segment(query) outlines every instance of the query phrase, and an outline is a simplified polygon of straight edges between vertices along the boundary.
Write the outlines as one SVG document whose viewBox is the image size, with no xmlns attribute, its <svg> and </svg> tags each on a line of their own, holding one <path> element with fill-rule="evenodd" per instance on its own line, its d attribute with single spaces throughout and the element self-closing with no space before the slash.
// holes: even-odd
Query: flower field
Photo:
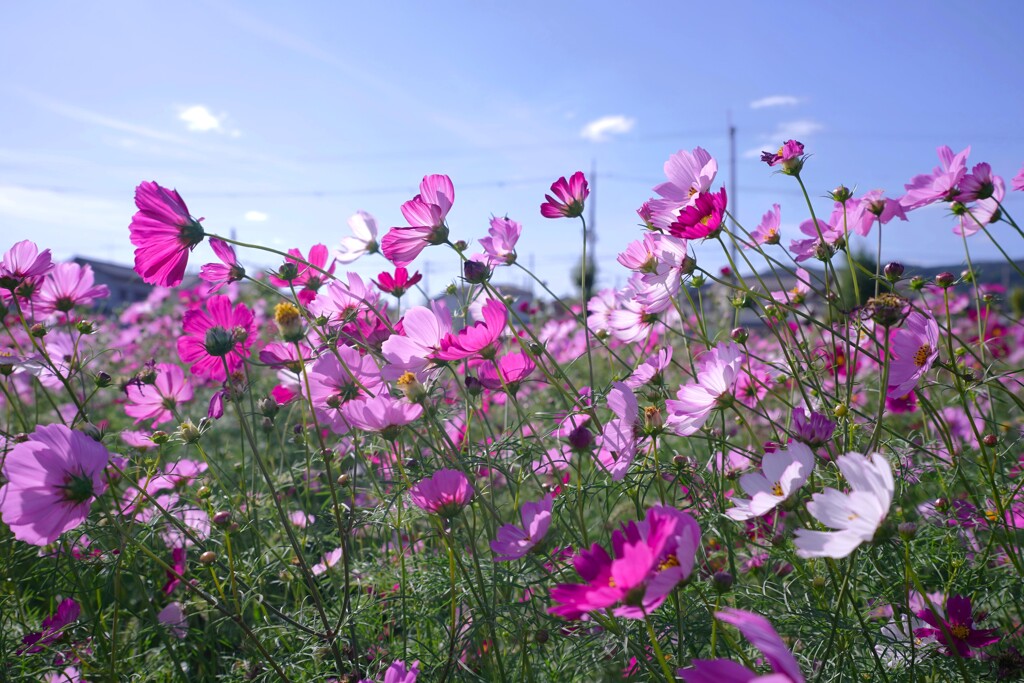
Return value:
<svg viewBox="0 0 1024 683">
<path fill-rule="evenodd" d="M 890 192 L 828 191 L 800 141 L 789 140 L 763 155 L 765 180 L 804 197 L 767 210 L 757 227 L 735 222 L 715 158 L 703 148 L 671 154 L 650 200 L 639 197 L 634 241 L 618 256 L 623 289 L 591 289 L 587 271 L 587 177 L 580 171 L 556 180 L 528 224 L 583 229 L 579 297 L 558 298 L 537 279 L 540 297 L 522 301 L 496 285 L 506 272 L 530 273 L 517 261 L 518 217 L 493 217 L 485 236 L 447 221 L 459 187 L 447 175 L 428 175 L 401 209 L 407 225 L 382 229 L 365 211 L 350 217 L 350 234 L 281 251 L 240 241 L 194 217 L 191 199 L 150 180 L 135 188 L 136 215 L 125 217 L 139 278 L 154 286 L 148 298 L 104 314 L 108 290 L 86 264 L 54 262 L 47 244 L 6 243 L 0 273 L 0 679 L 46 681 L 637 681 L 734 682 L 1019 680 L 1024 673 L 1024 389 L 1024 295 L 990 282 L 971 257 L 976 240 L 1017 251 L 1024 233 L 1003 205 L 1006 192 L 1024 191 L 1024 169 L 1007 182 L 987 164 L 942 146 L 938 166 Z M 920 209 L 938 205 L 963 243 L 963 272 L 919 272 L 852 251 L 851 235 L 883 241 L 888 230 L 915 231 Z M 428 248 L 461 264 L 462 278 L 437 299 L 418 289 L 417 259 Z M 376 259 L 383 271 L 373 280 L 344 270 L 356 260 Z M 219 261 L 190 263 L 193 248 L 206 241 Z M 701 255 L 724 254 L 731 266 L 706 271 Z M 255 256 L 280 264 L 270 273 L 247 266 Z M 783 228 L 782 213 L 799 224 L 799 234 Z"/>
</svg>

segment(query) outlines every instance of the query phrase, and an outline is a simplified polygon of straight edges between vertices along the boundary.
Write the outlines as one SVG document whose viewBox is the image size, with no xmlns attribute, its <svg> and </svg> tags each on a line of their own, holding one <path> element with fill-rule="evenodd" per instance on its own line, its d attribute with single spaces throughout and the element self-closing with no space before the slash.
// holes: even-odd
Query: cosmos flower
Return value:
<svg viewBox="0 0 1024 683">
<path fill-rule="evenodd" d="M 971 599 L 956 594 L 947 598 L 945 605 L 945 617 L 937 615 L 930 609 L 926 608 L 917 612 L 917 617 L 925 621 L 929 626 L 916 629 L 913 634 L 918 637 L 932 637 L 947 647 L 945 653 L 952 656 L 954 649 L 961 658 L 968 658 L 973 656 L 972 648 L 981 648 L 999 641 L 994 629 L 974 629 Z"/>
<path fill-rule="evenodd" d="M 718 193 L 707 192 L 700 194 L 692 205 L 684 208 L 674 222 L 669 225 L 667 229 L 672 236 L 689 239 L 694 239 L 714 237 L 719 234 L 723 226 L 723 220 L 727 204 L 727 194 L 724 186 Z"/>
<path fill-rule="evenodd" d="M 392 227 L 381 241 L 381 250 L 385 257 L 397 266 L 408 266 L 426 246 L 442 244 L 448 239 L 449 232 L 445 223 L 446 217 L 454 202 L 454 189 L 451 179 L 446 175 L 433 174 L 424 177 L 420 185 L 420 193 L 402 205 L 401 210 L 408 224 L 408 227 Z"/>
<path fill-rule="evenodd" d="M 474 496 L 474 490 L 467 478 L 462 472 L 450 469 L 440 469 L 429 478 L 421 480 L 410 489 L 410 495 L 413 503 L 425 511 L 438 514 L 444 517 L 451 517 L 458 513 Z"/>
<path fill-rule="evenodd" d="M 207 300 L 206 311 L 196 308 L 185 313 L 182 324 L 183 334 L 177 341 L 178 354 L 183 362 L 191 364 L 191 372 L 196 375 L 207 377 L 215 381 L 226 380 L 225 363 L 228 372 L 232 373 L 241 368 L 250 348 L 257 339 L 253 312 L 241 302 L 232 309 L 228 296 L 218 295 Z"/>
<path fill-rule="evenodd" d="M 903 326 L 892 332 L 891 345 L 892 360 L 890 365 L 887 395 L 893 399 L 910 393 L 917 385 L 920 380 L 930 369 L 938 357 L 939 353 L 938 325 L 931 315 L 913 311 L 905 319 Z"/>
<path fill-rule="evenodd" d="M 37 245 L 30 240 L 23 240 L 18 242 L 5 252 L 0 263 L 0 287 L 9 290 L 13 290 L 26 282 L 39 281 L 54 268 L 50 248 L 39 252 Z"/>
<path fill-rule="evenodd" d="M 211 292 L 214 292 L 226 284 L 239 281 L 245 277 L 245 270 L 239 262 L 233 247 L 227 243 L 217 238 L 211 238 L 208 243 L 221 263 L 210 263 L 202 265 L 199 275 L 200 279 L 213 285 Z"/>
<path fill-rule="evenodd" d="M 403 267 L 397 267 L 394 272 L 394 276 L 386 271 L 380 273 L 374 283 L 382 292 L 390 294 L 396 297 L 402 296 L 422 279 L 422 275 L 418 272 L 413 273 L 410 277 L 408 270 Z"/>
<path fill-rule="evenodd" d="M 348 219 L 348 224 L 353 234 L 342 239 L 340 250 L 336 251 L 334 256 L 339 263 L 348 264 L 353 262 L 363 255 L 375 253 L 380 249 L 377 240 L 378 229 L 374 217 L 365 211 L 358 211 Z"/>
<path fill-rule="evenodd" d="M 540 501 L 523 503 L 521 510 L 522 528 L 511 524 L 504 524 L 497 532 L 496 538 L 490 545 L 496 561 L 511 561 L 523 557 L 544 538 L 551 524 L 553 498 L 551 494 L 547 494 Z"/>
<path fill-rule="evenodd" d="M 125 414 L 135 418 L 136 424 L 147 419 L 152 420 L 153 427 L 173 419 L 172 410 L 193 397 L 193 390 L 180 366 L 162 362 L 155 367 L 156 375 L 153 384 L 139 383 L 129 384 L 125 389 L 129 404 L 125 406 Z"/>
<path fill-rule="evenodd" d="M 103 473 L 111 457 L 106 448 L 80 431 L 74 431 L 59 423 L 38 427 L 24 442 L 16 443 L 4 459 L 2 473 L 7 482 L 0 490 L 0 515 L 18 540 L 41 546 L 54 542 L 61 534 L 80 525 L 87 518 L 93 499 L 107 488 Z"/>
<path fill-rule="evenodd" d="M 816 520 L 836 531 L 796 530 L 795 544 L 798 556 L 805 558 L 820 557 L 842 558 L 847 556 L 862 543 L 871 541 L 886 518 L 891 505 L 895 487 L 891 468 L 886 458 L 878 453 L 868 456 L 857 453 L 848 453 L 837 458 L 835 462 L 853 490 L 847 493 L 831 488 L 815 494 L 807 506 L 808 511 Z"/>
<path fill-rule="evenodd" d="M 577 171 L 568 179 L 561 177 L 551 185 L 551 191 L 555 196 L 545 195 L 546 200 L 540 207 L 541 215 L 547 218 L 578 217 L 582 215 L 584 208 L 584 203 L 589 194 L 589 186 L 582 171 Z"/>
<path fill-rule="evenodd" d="M 752 243 L 743 243 L 744 248 L 753 248 L 757 246 L 766 244 L 771 245 L 779 244 L 780 238 L 779 230 L 781 222 L 781 209 L 780 205 L 776 203 L 771 210 L 764 214 L 760 223 L 750 235 Z"/>
<path fill-rule="evenodd" d="M 187 207 L 176 190 L 167 190 L 151 180 L 140 184 L 136 189 L 135 202 L 138 209 L 129 227 L 131 242 L 137 247 L 135 251 L 135 271 L 149 284 L 172 287 L 181 283 L 187 263 L 189 252 L 204 239 L 205 233 L 199 221 L 191 217 Z"/>
<path fill-rule="evenodd" d="M 947 145 L 937 149 L 941 164 L 929 174 L 921 174 L 914 177 L 905 186 L 906 194 L 900 201 L 904 209 L 908 211 L 928 205 L 940 200 L 953 201 L 959 193 L 958 185 L 966 174 L 966 161 L 971 149 L 969 146 L 956 155 Z"/>
<path fill-rule="evenodd" d="M 677 393 L 677 400 L 666 400 L 666 408 L 669 414 L 665 424 L 681 436 L 688 436 L 696 432 L 703 426 L 711 412 L 717 407 L 725 406 L 733 399 L 738 375 L 742 366 L 744 355 L 739 346 L 733 343 L 720 344 L 700 357 L 696 382 L 681 387 Z"/>
<path fill-rule="evenodd" d="M 751 472 L 741 475 L 739 482 L 742 489 L 751 497 L 749 500 L 735 497 L 731 499 L 734 507 L 726 510 L 726 515 L 738 522 L 761 516 L 776 508 L 806 483 L 814 467 L 814 456 L 810 448 L 803 444 L 794 442 L 789 444 L 786 448 L 764 454 L 761 465 L 761 472 Z"/>
<path fill-rule="evenodd" d="M 693 660 L 693 669 L 678 670 L 679 675 L 688 683 L 804 683 L 804 678 L 797 662 L 786 645 L 767 619 L 757 614 L 737 609 L 725 608 L 715 614 L 716 619 L 734 625 L 762 653 L 772 669 L 773 674 L 761 676 L 741 665 L 730 660 L 721 659 L 713 660 Z"/>
<path fill-rule="evenodd" d="M 483 247 L 488 265 L 493 267 L 513 264 L 516 260 L 517 256 L 515 249 L 523 227 L 517 222 L 506 217 L 492 217 L 487 237 L 479 238 L 479 243 Z"/>
</svg>

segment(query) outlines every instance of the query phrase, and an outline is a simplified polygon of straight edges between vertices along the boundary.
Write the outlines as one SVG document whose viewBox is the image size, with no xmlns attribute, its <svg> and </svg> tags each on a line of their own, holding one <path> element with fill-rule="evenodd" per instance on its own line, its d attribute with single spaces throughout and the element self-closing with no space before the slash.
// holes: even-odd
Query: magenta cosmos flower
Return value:
<svg viewBox="0 0 1024 683">
<path fill-rule="evenodd" d="M 268 279 L 274 285 L 283 288 L 295 287 L 301 288 L 298 294 L 298 298 L 304 305 L 308 305 L 314 298 L 328 276 L 333 274 L 336 268 L 336 264 L 330 253 L 329 249 L 323 244 L 317 244 L 311 247 L 307 257 L 297 248 L 289 249 L 286 263 L 296 266 L 297 272 L 296 276 L 289 281 L 272 274 Z"/>
<path fill-rule="evenodd" d="M 668 226 L 668 232 L 673 236 L 681 238 L 692 239 L 714 237 L 719 234 L 723 226 L 723 219 L 727 203 L 726 188 L 722 187 L 718 193 L 703 193 L 699 195 L 693 205 L 683 209 L 675 221 Z"/>
<path fill-rule="evenodd" d="M 585 201 L 589 194 L 589 186 L 582 171 L 577 171 L 568 179 L 561 177 L 551 185 L 551 191 L 555 196 L 545 194 L 546 201 L 540 207 L 541 215 L 547 218 L 578 217 L 582 215 Z"/>
<path fill-rule="evenodd" d="M 135 271 L 149 284 L 174 287 L 182 282 L 189 252 L 204 239 L 205 234 L 198 220 L 192 218 L 184 202 L 176 191 L 163 188 L 155 182 L 142 182 L 136 189 L 135 202 L 138 209 L 129 227 L 131 243 L 137 247 L 135 251 Z"/>
<path fill-rule="evenodd" d="M 439 350 L 435 355 L 436 359 L 444 361 L 458 360 L 477 355 L 493 357 L 496 343 L 507 325 L 508 313 L 504 303 L 495 299 L 490 299 L 482 307 L 483 320 L 461 330 L 456 334 L 449 333 L 439 340 Z"/>
<path fill-rule="evenodd" d="M 578 619 L 593 611 L 602 611 L 617 604 L 614 615 L 641 620 L 660 606 L 675 587 L 689 576 L 694 566 L 696 551 L 700 544 L 700 527 L 690 515 L 673 508 L 658 506 L 650 509 L 642 522 L 631 522 L 613 533 L 612 540 L 614 559 L 598 544 L 574 557 L 574 566 L 586 584 L 561 584 L 550 591 L 552 600 L 560 604 L 550 608 L 548 612 L 570 619 Z"/>
<path fill-rule="evenodd" d="M 791 175 L 797 175 L 802 168 L 803 162 L 804 145 L 796 140 L 788 140 L 775 152 L 764 151 L 760 159 L 771 167 L 782 165 L 781 169 L 783 173 Z"/>
<path fill-rule="evenodd" d="M 917 612 L 917 616 L 931 626 L 915 629 L 914 634 L 917 638 L 932 637 L 946 646 L 946 654 L 952 655 L 953 649 L 963 658 L 973 657 L 972 648 L 981 648 L 999 641 L 994 629 L 974 629 L 971 599 L 957 595 L 948 597 L 945 604 L 946 618 L 939 617 L 930 609 L 925 608 Z"/>
<path fill-rule="evenodd" d="M 239 262 L 232 246 L 217 238 L 211 238 L 208 243 L 221 263 L 210 263 L 202 265 L 199 275 L 200 279 L 212 285 L 211 293 L 226 284 L 238 281 L 244 278 L 246 273 L 243 267 Z"/>
<path fill-rule="evenodd" d="M 408 266 L 426 246 L 443 244 L 447 241 L 449 232 L 445 222 L 446 217 L 454 202 L 454 190 L 453 183 L 447 175 L 433 174 L 424 177 L 420 185 L 420 193 L 402 205 L 401 210 L 409 226 L 405 227 L 392 227 L 381 241 L 381 251 L 386 258 L 397 266 Z"/>
<path fill-rule="evenodd" d="M 915 311 L 907 316 L 903 326 L 892 332 L 891 345 L 892 360 L 890 365 L 888 395 L 891 399 L 908 395 L 932 366 L 939 356 L 939 329 L 934 317 Z"/>
<path fill-rule="evenodd" d="M 382 292 L 387 293 L 398 298 L 402 296 L 415 285 L 421 281 L 422 275 L 417 271 L 410 276 L 407 269 L 401 266 L 396 268 L 393 275 L 386 271 L 380 273 L 374 283 Z"/>
<path fill-rule="evenodd" d="M 15 445 L 5 458 L 2 472 L 7 482 L 0 490 L 0 515 L 17 539 L 40 546 L 54 542 L 62 533 L 80 525 L 88 515 L 92 502 L 106 487 L 102 472 L 108 463 L 110 455 L 106 448 L 83 433 L 58 424 L 38 427 L 26 441 Z"/>
<path fill-rule="evenodd" d="M 458 513 L 474 496 L 474 490 L 467 478 L 462 472 L 450 469 L 440 469 L 429 478 L 422 480 L 410 488 L 410 495 L 413 503 L 425 511 L 438 514 L 444 517 L 451 517 Z"/>
<path fill-rule="evenodd" d="M 18 650 L 17 654 L 29 654 L 43 651 L 45 647 L 60 639 L 64 632 L 66 627 L 77 621 L 81 610 L 80 605 L 73 598 L 66 598 L 58 606 L 56 612 L 42 621 L 42 631 L 27 634 L 22 639 L 23 647 Z"/>
<path fill-rule="evenodd" d="M 228 296 L 219 295 L 210 298 L 207 303 L 207 310 L 194 309 L 185 313 L 182 326 L 184 335 L 177 340 L 178 353 L 183 362 L 191 364 L 191 372 L 196 375 L 207 377 L 215 381 L 226 380 L 225 362 L 229 373 L 233 373 L 241 367 L 255 341 L 256 333 L 253 312 L 240 302 L 233 309 Z"/>
<path fill-rule="evenodd" d="M 679 670 L 678 674 L 688 683 L 804 683 L 804 678 L 797 662 L 781 638 L 768 620 L 757 614 L 737 609 L 725 608 L 715 614 L 716 619 L 734 625 L 763 655 L 772 669 L 773 674 L 762 676 L 731 660 L 693 660 L 693 669 Z"/>
<path fill-rule="evenodd" d="M 550 493 L 539 501 L 524 503 L 521 510 L 522 528 L 508 523 L 498 529 L 496 538 L 490 545 L 496 561 L 512 561 L 523 557 L 544 538 L 551 524 L 553 498 Z"/>
</svg>

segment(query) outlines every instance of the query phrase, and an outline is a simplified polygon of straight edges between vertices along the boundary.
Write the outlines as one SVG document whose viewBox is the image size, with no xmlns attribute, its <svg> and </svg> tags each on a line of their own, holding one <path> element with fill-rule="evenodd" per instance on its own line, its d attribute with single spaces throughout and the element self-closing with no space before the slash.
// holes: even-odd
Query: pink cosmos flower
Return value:
<svg viewBox="0 0 1024 683">
<path fill-rule="evenodd" d="M 762 458 L 761 471 L 742 474 L 739 481 L 741 488 L 752 498 L 746 499 L 735 497 L 731 499 L 734 506 L 725 512 L 732 520 L 743 521 L 765 515 L 786 500 L 805 484 L 814 468 L 814 454 L 808 446 L 795 442 L 789 444 L 785 449 L 767 453 Z"/>
<path fill-rule="evenodd" d="M 522 527 L 506 524 L 497 530 L 497 537 L 490 545 L 496 561 L 512 561 L 523 557 L 544 538 L 550 526 L 552 515 L 553 496 L 549 493 L 539 501 L 524 503 L 521 509 Z"/>
<path fill-rule="evenodd" d="M 501 300 L 489 299 L 482 307 L 483 320 L 462 329 L 456 334 L 449 333 L 439 341 L 439 350 L 435 355 L 436 360 L 449 361 L 464 359 L 478 354 L 484 356 L 493 355 L 495 345 L 508 323 L 508 312 Z"/>
<path fill-rule="evenodd" d="M 1014 191 L 1024 191 L 1024 167 L 1022 167 L 1018 174 L 1012 178 L 1011 182 L 1011 186 Z"/>
<path fill-rule="evenodd" d="M 897 217 L 904 222 L 908 220 L 900 200 L 885 197 L 882 189 L 871 191 L 860 198 L 848 201 L 846 205 L 846 227 L 861 236 L 867 236 L 875 222 L 885 225 Z M 841 212 L 843 204 L 837 203 L 835 209 L 836 213 Z M 840 228 L 844 225 L 836 219 L 835 225 Z"/>
<path fill-rule="evenodd" d="M 844 558 L 863 543 L 871 541 L 887 516 L 895 489 L 891 467 L 885 457 L 878 453 L 868 456 L 857 453 L 848 453 L 837 458 L 835 462 L 853 490 L 847 494 L 830 487 L 814 495 L 806 507 L 809 513 L 820 522 L 837 531 L 796 530 L 794 542 L 797 548 L 797 555 L 804 558 L 819 557 Z"/>
<path fill-rule="evenodd" d="M 414 662 L 411 667 L 407 667 L 405 663 L 400 660 L 395 660 L 386 671 L 384 676 L 383 683 L 416 683 L 419 673 L 419 661 Z M 358 683 L 371 683 L 373 682 L 363 679 Z"/>
<path fill-rule="evenodd" d="M 704 424 L 712 411 L 717 407 L 725 405 L 734 398 L 736 382 L 745 356 L 739 346 L 733 343 L 720 344 L 700 357 L 697 378 L 697 382 L 682 386 L 677 393 L 677 400 L 666 400 L 666 408 L 670 413 L 665 424 L 681 436 L 687 436 L 697 432 Z"/>
<path fill-rule="evenodd" d="M 339 547 L 324 554 L 321 561 L 311 567 L 311 572 L 315 577 L 323 574 L 330 568 L 336 566 L 343 556 L 343 548 Z"/>
<path fill-rule="evenodd" d="M 969 146 L 956 155 L 948 146 L 941 146 L 938 150 L 941 166 L 934 168 L 931 174 L 923 174 L 915 176 L 905 186 L 906 194 L 900 201 L 906 211 L 913 210 L 941 200 L 946 201 L 953 201 L 959 192 L 957 186 L 966 174 L 966 161 L 971 149 Z"/>
<path fill-rule="evenodd" d="M 381 346 L 382 355 L 387 364 L 382 371 L 383 377 L 388 380 L 396 380 L 407 371 L 415 374 L 420 381 L 424 381 L 429 370 L 437 366 L 433 363 L 442 338 L 447 337 L 451 331 L 451 318 L 445 306 L 437 306 L 435 311 L 424 307 L 413 307 L 408 310 L 402 320 L 403 333 L 390 336 Z"/>
<path fill-rule="evenodd" d="M 268 278 L 271 283 L 278 287 L 286 288 L 290 286 L 301 289 L 298 293 L 298 298 L 304 305 L 308 305 L 315 297 L 329 275 L 333 275 L 336 268 L 336 262 L 331 257 L 329 249 L 324 244 L 317 244 L 310 248 L 308 257 L 304 257 L 300 249 L 295 248 L 289 249 L 287 262 L 297 266 L 297 276 L 289 281 L 272 274 Z"/>
<path fill-rule="evenodd" d="M 635 370 L 622 382 L 629 388 L 635 390 L 649 383 L 663 384 L 662 372 L 670 365 L 673 355 L 673 350 L 672 346 L 667 346 L 651 356 Z"/>
<path fill-rule="evenodd" d="M 999 176 L 994 176 L 991 181 L 992 185 L 991 194 L 972 205 L 963 209 L 958 222 L 953 231 L 959 235 L 971 236 L 991 224 L 999 221 L 1002 217 L 1001 204 L 1005 196 L 1005 181 Z M 959 208 L 954 205 L 954 213 L 960 213 Z"/>
<path fill-rule="evenodd" d="M 917 617 L 925 621 L 930 627 L 919 628 L 914 631 L 915 637 L 932 637 L 946 646 L 946 655 L 952 655 L 954 649 L 961 658 L 969 658 L 973 656 L 972 648 L 980 648 L 1000 641 L 994 629 L 974 629 L 971 599 L 958 595 L 948 597 L 945 604 L 946 618 L 936 615 L 931 609 L 925 608 L 917 612 Z"/>
<path fill-rule="evenodd" d="M 790 250 L 793 254 L 795 261 L 800 262 L 812 258 L 817 258 L 824 261 L 831 259 L 844 237 L 843 230 L 835 226 L 818 219 L 817 224 L 811 219 L 807 219 L 800 224 L 799 229 L 809 239 L 791 241 Z M 835 211 L 832 218 L 836 218 Z M 841 212 L 838 217 L 841 219 Z"/>
<path fill-rule="evenodd" d="M 340 250 L 335 252 L 335 258 L 339 263 L 346 264 L 354 262 L 362 255 L 376 253 L 379 247 L 377 240 L 378 229 L 374 217 L 364 211 L 358 211 L 348 219 L 348 224 L 352 231 L 353 235 L 342 239 Z"/>
<path fill-rule="evenodd" d="M 621 382 L 613 382 L 607 396 L 608 406 L 616 417 L 605 422 L 598 444 L 597 455 L 598 463 L 610 473 L 613 481 L 619 481 L 624 478 L 636 455 L 639 444 L 636 427 L 639 414 L 639 407 L 635 396 L 629 386 Z"/>
<path fill-rule="evenodd" d="M 812 448 L 819 448 L 824 445 L 832 438 L 836 425 L 833 421 L 823 414 L 812 411 L 808 416 L 803 408 L 795 408 L 792 413 L 793 435 L 796 440 L 806 444 Z"/>
<path fill-rule="evenodd" d="M 810 284 L 811 280 L 808 271 L 802 268 L 797 268 L 795 272 L 796 278 L 795 284 L 791 289 L 784 291 L 774 291 L 770 293 L 771 297 L 778 302 L 795 306 L 802 304 L 811 290 Z"/>
<path fill-rule="evenodd" d="M 445 219 L 454 202 L 454 188 L 449 176 L 435 174 L 424 177 L 420 185 L 420 193 L 402 205 L 401 209 L 409 227 L 392 227 L 381 241 L 381 250 L 385 257 L 397 266 L 408 266 L 426 246 L 442 244 L 448 239 L 448 229 L 445 223 Z"/>
<path fill-rule="evenodd" d="M 352 347 L 342 346 L 336 349 L 336 353 L 326 353 L 316 360 L 308 372 L 310 400 L 319 421 L 337 434 L 349 432 L 349 423 L 342 409 L 350 401 L 379 395 L 384 388 L 378 368 L 371 355 L 364 355 Z"/>
<path fill-rule="evenodd" d="M 397 429 L 416 420 L 423 413 L 423 406 L 396 399 L 384 393 L 381 393 L 372 398 L 351 400 L 343 405 L 341 410 L 345 420 L 354 428 L 372 432 L 379 432 L 386 438 L 393 438 Z"/>
<path fill-rule="evenodd" d="M 891 344 L 892 359 L 890 366 L 887 395 L 893 399 L 910 393 L 917 385 L 920 380 L 930 369 L 939 356 L 939 332 L 937 323 L 931 315 L 913 311 L 907 317 L 902 327 L 892 331 Z"/>
<path fill-rule="evenodd" d="M 493 391 L 508 390 L 512 395 L 516 393 L 521 383 L 537 368 L 529 355 L 522 352 L 512 352 L 506 354 L 499 359 L 486 361 L 477 368 L 477 379 L 484 387 Z"/>
<path fill-rule="evenodd" d="M 322 316 L 328 318 L 330 325 L 337 326 L 345 324 L 358 314 L 362 313 L 377 317 L 376 312 L 380 299 L 380 293 L 367 283 L 356 273 L 350 271 L 344 279 L 331 280 L 306 307 L 313 316 Z"/>
<path fill-rule="evenodd" d="M 720 233 L 727 203 L 726 188 L 722 187 L 718 193 L 705 192 L 699 195 L 693 205 L 684 208 L 674 222 L 669 225 L 667 229 L 670 234 L 676 237 L 691 239 L 714 237 Z"/>
<path fill-rule="evenodd" d="M 574 566 L 586 584 L 562 584 L 551 590 L 551 599 L 559 604 L 549 608 L 548 612 L 570 619 L 579 619 L 589 612 L 603 610 L 618 604 L 614 615 L 641 620 L 659 607 L 675 587 L 689 576 L 694 566 L 696 551 L 700 544 L 700 526 L 691 516 L 674 508 L 657 506 L 650 509 L 643 522 L 631 522 L 613 533 L 614 560 L 598 543 L 574 557 Z"/>
<path fill-rule="evenodd" d="M 734 625 L 761 652 L 772 668 L 773 674 L 761 676 L 737 663 L 730 660 L 693 660 L 693 669 L 679 670 L 678 674 L 688 683 L 804 683 L 804 678 L 797 662 L 784 642 L 767 619 L 757 614 L 737 609 L 725 608 L 715 614 L 716 619 Z"/>
<path fill-rule="evenodd" d="M 744 248 L 752 248 L 756 246 L 765 244 L 772 245 L 778 244 L 780 240 L 779 230 L 781 222 L 781 210 L 780 205 L 776 203 L 771 210 L 764 214 L 760 223 L 750 235 L 752 243 L 743 243 Z"/>
<path fill-rule="evenodd" d="M 37 245 L 30 240 L 23 240 L 15 244 L 5 252 L 0 265 L 0 288 L 13 290 L 26 282 L 38 282 L 54 268 L 49 248 L 39 252 Z"/>
<path fill-rule="evenodd" d="M 55 424 L 38 427 L 24 442 L 15 444 L 4 460 L 2 471 L 7 482 L 0 490 L 0 515 L 18 540 L 41 546 L 54 542 L 61 534 L 80 525 L 88 515 L 92 501 L 107 488 L 103 474 L 111 456 L 106 448 L 79 431 L 74 431 L 63 425 Z"/>
<path fill-rule="evenodd" d="M 210 292 L 214 292 L 224 285 L 242 280 L 245 275 L 245 269 L 240 265 L 233 247 L 227 243 L 217 238 L 211 238 L 208 243 L 222 263 L 210 263 L 202 265 L 199 275 L 200 279 L 214 285 Z"/>
<path fill-rule="evenodd" d="M 43 651 L 45 647 L 61 638 L 66 627 L 77 621 L 81 610 L 80 606 L 73 598 L 66 598 L 59 603 L 55 613 L 42 620 L 42 631 L 27 634 L 22 639 L 22 647 L 18 649 L 17 654 L 29 654 Z"/>
<path fill-rule="evenodd" d="M 164 188 L 154 182 L 142 182 L 136 189 L 135 202 L 138 209 L 129 227 L 131 243 L 137 247 L 135 251 L 135 271 L 149 284 L 172 287 L 181 283 L 187 263 L 189 252 L 204 239 L 205 234 L 199 221 L 192 218 L 184 202 L 176 191 Z"/>
<path fill-rule="evenodd" d="M 172 635 L 179 639 L 185 639 L 188 629 L 188 622 L 181 602 L 174 601 L 165 606 L 157 615 L 158 622 L 162 625 L 168 628 Z"/>
<path fill-rule="evenodd" d="M 423 278 L 419 271 L 410 276 L 406 268 L 400 266 L 395 269 L 393 276 L 386 271 L 380 273 L 374 282 L 381 291 L 396 297 L 401 297 Z"/>
<path fill-rule="evenodd" d="M 652 313 L 661 313 L 670 309 L 682 286 L 683 278 L 692 272 L 696 261 L 688 255 L 687 240 L 664 234 L 654 234 L 653 241 L 655 264 L 639 277 L 643 286 L 637 293 L 637 301 Z"/>
<path fill-rule="evenodd" d="M 664 164 L 664 172 L 668 180 L 654 187 L 654 191 L 665 199 L 683 206 L 692 206 L 698 195 L 709 191 L 717 173 L 717 162 L 705 149 L 698 147 L 691 153 L 681 149 L 671 156 Z"/>
<path fill-rule="evenodd" d="M 228 296 L 218 295 L 207 300 L 206 310 L 194 309 L 185 313 L 182 325 L 184 335 L 177 340 L 178 353 L 182 361 L 191 364 L 191 372 L 196 375 L 207 377 L 215 381 L 226 380 L 225 363 L 228 371 L 232 373 L 241 368 L 250 348 L 257 339 L 253 312 L 241 302 L 232 309 Z"/>
<path fill-rule="evenodd" d="M 761 161 L 767 163 L 771 168 L 781 164 L 783 173 L 795 174 L 799 172 L 803 160 L 804 148 L 803 144 L 793 139 L 785 141 L 776 153 L 766 151 L 762 153 Z"/>
<path fill-rule="evenodd" d="M 478 239 L 484 250 L 487 264 L 493 267 L 513 264 L 516 260 L 517 256 L 515 249 L 523 227 L 517 222 L 506 217 L 492 217 L 487 237 Z"/>
<path fill-rule="evenodd" d="M 125 391 L 130 404 L 125 406 L 125 414 L 135 418 L 136 424 L 146 419 L 152 420 L 153 427 L 173 419 L 172 410 L 179 405 L 192 399 L 193 390 L 180 367 L 174 364 L 162 363 L 156 366 L 156 376 L 153 384 L 136 383 L 127 385 Z"/>
<path fill-rule="evenodd" d="M 546 201 L 540 207 L 541 215 L 547 218 L 578 217 L 582 215 L 585 201 L 589 194 L 589 186 L 582 171 L 577 171 L 568 179 L 561 177 L 551 185 L 551 192 L 556 196 L 545 194 Z"/>
<path fill-rule="evenodd" d="M 90 306 L 96 299 L 109 297 L 109 291 L 107 285 L 94 285 L 94 275 L 90 266 L 69 262 L 57 264 L 48 275 L 41 286 L 37 300 L 37 312 L 45 315 L 55 312 L 69 313 L 75 307 Z"/>
<path fill-rule="evenodd" d="M 428 478 L 420 481 L 410 489 L 410 495 L 413 503 L 427 512 L 438 514 L 443 517 L 450 518 L 459 512 L 474 496 L 474 490 L 467 478 L 462 472 L 450 469 L 441 469 Z"/>
</svg>

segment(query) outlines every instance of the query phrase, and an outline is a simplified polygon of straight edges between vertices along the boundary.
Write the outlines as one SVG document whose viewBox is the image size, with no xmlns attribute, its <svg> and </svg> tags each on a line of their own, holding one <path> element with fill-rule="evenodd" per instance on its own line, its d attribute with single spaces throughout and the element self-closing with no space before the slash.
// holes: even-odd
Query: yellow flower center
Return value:
<svg viewBox="0 0 1024 683">
<path fill-rule="evenodd" d="M 927 343 L 925 343 L 916 351 L 913 357 L 915 365 L 920 368 L 925 365 L 932 351 L 932 347 Z"/>
<path fill-rule="evenodd" d="M 777 496 L 781 496 L 785 495 L 779 482 L 775 482 L 772 487 L 772 491 L 773 495 Z"/>
<path fill-rule="evenodd" d="M 413 372 L 405 371 L 397 380 L 397 384 L 401 387 L 406 387 L 411 385 L 416 382 L 416 377 Z"/>
<path fill-rule="evenodd" d="M 950 634 L 954 637 L 961 640 L 966 640 L 970 634 L 970 629 L 964 625 L 956 623 L 951 623 L 949 627 Z"/>
<path fill-rule="evenodd" d="M 659 566 L 658 568 L 660 571 L 668 569 L 672 567 L 680 566 L 680 563 L 675 555 L 669 555 Z"/>
<path fill-rule="evenodd" d="M 275 322 L 282 327 L 287 327 L 296 323 L 300 318 L 300 312 L 297 307 L 289 302 L 281 302 L 275 306 L 274 313 Z"/>
</svg>

